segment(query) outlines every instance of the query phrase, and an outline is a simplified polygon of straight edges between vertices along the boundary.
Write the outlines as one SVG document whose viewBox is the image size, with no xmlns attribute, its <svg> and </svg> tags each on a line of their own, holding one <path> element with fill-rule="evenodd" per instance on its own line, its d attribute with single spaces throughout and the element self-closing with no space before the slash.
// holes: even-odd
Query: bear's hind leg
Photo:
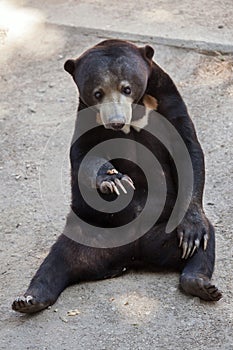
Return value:
<svg viewBox="0 0 233 350">
<path fill-rule="evenodd" d="M 206 251 L 201 247 L 199 249 L 192 257 L 188 259 L 185 267 L 182 272 L 180 279 L 180 284 L 183 290 L 187 293 L 192 295 L 197 296 L 204 300 L 209 301 L 218 301 L 222 296 L 221 292 L 212 284 L 210 280 L 214 269 L 215 255 L 215 237 L 214 230 L 213 226 L 209 223 L 209 234 L 210 236 Z"/>
<path fill-rule="evenodd" d="M 50 252 L 43 262 L 33 278 L 27 290 L 24 295 L 17 297 L 14 301 L 12 305 L 12 309 L 19 312 L 24 313 L 32 313 L 37 312 L 53 304 L 57 299 L 60 294 L 66 287 L 69 283 L 70 275 L 68 266 L 60 250 L 60 246 L 57 241 L 52 248 Z"/>
<path fill-rule="evenodd" d="M 50 305 L 54 304 L 61 292 L 68 286 L 77 282 L 98 280 L 118 276 L 122 274 L 125 269 L 129 264 L 130 256 L 133 256 L 134 245 L 133 244 L 117 248 L 108 249 L 94 248 L 82 245 L 70 239 L 64 235 L 61 235 L 53 246 L 49 254 L 41 265 L 31 282 L 25 294 L 15 299 L 12 305 L 13 310 L 24 313 L 33 313 L 44 309 Z"/>
</svg>

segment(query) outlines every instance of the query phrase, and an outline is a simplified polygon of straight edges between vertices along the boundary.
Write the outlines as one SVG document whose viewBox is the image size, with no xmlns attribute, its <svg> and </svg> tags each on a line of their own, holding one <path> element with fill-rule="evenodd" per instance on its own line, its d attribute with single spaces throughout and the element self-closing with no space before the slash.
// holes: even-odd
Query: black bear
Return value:
<svg viewBox="0 0 233 350">
<path fill-rule="evenodd" d="M 25 313 L 37 312 L 53 304 L 64 289 L 71 284 L 83 281 L 98 280 L 120 275 L 126 270 L 135 268 L 160 269 L 171 269 L 181 272 L 180 285 L 185 292 L 208 301 L 218 301 L 221 297 L 221 293 L 210 281 L 214 269 L 215 253 L 215 242 L 214 229 L 204 213 L 202 202 L 205 172 L 204 167 L 204 156 L 186 107 L 172 79 L 152 60 L 155 51 L 150 46 L 138 47 L 128 42 L 119 40 L 106 40 L 88 50 L 78 58 L 67 60 L 64 67 L 72 76 L 79 90 L 79 103 L 75 131 L 70 151 L 72 199 L 71 209 L 64 232 L 58 239 L 33 278 L 25 294 L 15 299 L 12 306 L 13 310 Z M 160 120 L 151 114 L 154 110 L 168 122 L 163 125 L 166 134 L 166 125 L 170 124 L 181 138 L 189 154 L 192 170 L 192 189 L 187 208 L 178 225 L 169 232 L 166 228 L 175 206 L 180 186 L 184 194 L 186 185 L 182 186 L 177 167 L 169 149 L 161 140 L 157 126 L 157 137 L 149 132 L 153 122 Z M 85 197 L 91 198 L 94 192 L 102 201 L 100 207 L 92 206 Z M 145 148 L 157 159 L 159 164 L 155 170 L 147 159 Z M 118 211 L 110 208 L 120 197 L 129 201 Z M 148 197 L 150 205 L 146 207 L 149 215 L 135 225 L 127 225 L 140 218 L 147 204 Z M 118 156 L 111 157 L 111 141 L 115 149 L 119 147 Z M 165 200 L 163 210 L 155 209 Z M 160 189 L 166 185 L 166 197 Z M 92 226 L 91 235 L 84 228 Z M 177 147 L 171 138 L 171 149 Z M 149 185 L 156 182 L 155 188 L 151 190 Z M 155 221 L 147 226 L 152 217 Z M 97 152 L 90 153 L 95 147 Z M 75 238 L 75 231 L 79 232 Z M 129 227 L 129 233 L 125 228 Z"/>
</svg>

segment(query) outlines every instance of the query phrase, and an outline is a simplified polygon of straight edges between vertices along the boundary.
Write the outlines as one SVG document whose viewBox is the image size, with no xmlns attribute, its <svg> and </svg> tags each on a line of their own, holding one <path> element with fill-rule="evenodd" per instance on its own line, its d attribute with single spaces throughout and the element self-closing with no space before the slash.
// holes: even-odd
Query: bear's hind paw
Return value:
<svg viewBox="0 0 233 350">
<path fill-rule="evenodd" d="M 206 278 L 198 276 L 192 275 L 182 274 L 180 279 L 180 283 L 183 290 L 188 294 L 190 294 L 198 297 L 206 301 L 217 301 L 221 299 L 222 298 L 222 294 L 215 285 L 211 284 L 211 282 Z"/>
<path fill-rule="evenodd" d="M 15 299 L 12 305 L 12 309 L 15 311 L 23 313 L 32 313 L 37 312 L 43 309 L 44 309 L 50 305 L 50 302 L 40 302 L 36 300 L 36 298 L 30 295 L 23 295 L 25 296 L 20 296 Z"/>
</svg>

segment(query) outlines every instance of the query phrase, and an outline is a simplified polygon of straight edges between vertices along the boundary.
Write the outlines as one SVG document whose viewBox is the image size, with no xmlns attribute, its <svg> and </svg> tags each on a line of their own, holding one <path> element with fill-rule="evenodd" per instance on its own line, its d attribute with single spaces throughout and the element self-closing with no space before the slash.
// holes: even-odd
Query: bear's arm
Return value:
<svg viewBox="0 0 233 350">
<path fill-rule="evenodd" d="M 83 158 L 84 154 L 80 155 L 80 150 L 77 145 L 73 144 L 71 148 L 70 159 L 71 157 L 72 185 L 72 193 L 75 193 L 78 185 L 79 188 L 83 186 L 89 189 L 99 189 L 101 193 L 107 194 L 115 192 L 115 194 L 120 195 L 119 188 L 125 193 L 128 193 L 124 185 L 127 185 L 134 189 L 135 189 L 132 179 L 128 175 L 120 173 L 110 162 L 103 158 L 96 156 L 87 156 Z"/>
<path fill-rule="evenodd" d="M 183 140 L 189 152 L 192 163 L 194 179 L 192 199 L 190 205 L 191 206 L 202 208 L 203 192 L 204 188 L 205 176 L 204 157 L 202 149 L 198 140 L 194 126 L 190 117 L 189 116 L 186 106 L 172 80 L 161 68 L 154 64 L 152 73 L 148 83 L 147 92 L 158 100 L 158 112 L 169 120 L 179 133 Z M 174 178 L 176 177 L 174 173 Z"/>
<path fill-rule="evenodd" d="M 177 230 L 179 242 L 179 246 L 182 246 L 183 252 L 182 258 L 187 258 L 189 255 L 192 249 L 193 242 L 195 242 L 195 250 L 199 247 L 202 241 L 204 250 L 206 250 L 209 237 L 209 224 L 203 209 L 203 195 L 205 176 L 204 155 L 196 134 L 194 126 L 188 114 L 187 108 L 171 78 L 159 67 L 154 64 L 151 76 L 148 84 L 147 93 L 158 99 L 158 107 L 157 111 L 165 117 L 176 129 L 178 131 L 184 142 L 190 155 L 193 169 L 193 188 L 191 200 L 188 208 L 181 222 L 177 225 Z M 173 178 L 177 178 L 175 173 Z"/>
<path fill-rule="evenodd" d="M 114 166 L 109 162 L 105 159 L 100 157 L 91 156 L 89 157 L 85 157 L 85 158 L 81 163 L 79 167 L 75 166 L 73 170 L 76 174 L 75 173 L 76 177 L 79 170 L 78 180 L 80 184 L 80 181 L 85 187 L 92 188 L 99 188 L 101 184 L 100 179 L 101 177 L 102 181 L 106 176 L 107 179 L 109 173 L 114 170 Z"/>
</svg>

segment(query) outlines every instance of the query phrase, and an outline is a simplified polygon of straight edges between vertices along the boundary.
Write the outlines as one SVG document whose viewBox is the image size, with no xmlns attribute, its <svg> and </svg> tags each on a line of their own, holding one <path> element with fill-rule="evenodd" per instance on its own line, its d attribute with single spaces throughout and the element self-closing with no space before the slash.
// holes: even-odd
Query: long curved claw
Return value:
<svg viewBox="0 0 233 350">
<path fill-rule="evenodd" d="M 105 187 L 106 188 L 108 188 L 112 194 L 113 190 L 111 183 L 108 181 L 103 181 L 100 186 L 100 188 L 101 192 L 106 193 Z"/>
<path fill-rule="evenodd" d="M 126 195 L 127 193 L 127 192 L 125 188 L 119 179 L 117 179 L 116 177 L 115 182 L 121 189 Z"/>
<path fill-rule="evenodd" d="M 192 257 L 197 248 L 197 246 L 195 244 L 191 253 L 190 256 L 191 257 Z"/>
<path fill-rule="evenodd" d="M 188 246 L 188 248 L 187 252 L 185 256 L 185 260 L 186 259 L 188 258 L 193 246 L 192 242 L 190 242 Z"/>
<path fill-rule="evenodd" d="M 197 248 L 198 250 L 200 245 L 200 240 L 198 239 L 196 239 L 194 243 L 195 243 L 195 245 Z"/>
<path fill-rule="evenodd" d="M 123 175 L 123 179 L 124 178 L 128 179 L 132 184 L 133 182 L 133 180 L 127 175 Z"/>
<path fill-rule="evenodd" d="M 29 295 L 27 296 L 26 297 L 26 302 L 29 303 L 30 302 L 31 304 L 31 299 L 32 301 L 33 297 Z"/>
<path fill-rule="evenodd" d="M 103 183 L 104 185 L 110 189 L 111 193 L 113 192 L 113 188 L 111 184 L 112 183 L 110 183 L 107 181 Z"/>
<path fill-rule="evenodd" d="M 183 247 L 182 245 L 183 253 L 181 258 L 184 259 L 186 255 L 188 247 L 188 243 L 187 242 L 183 242 Z"/>
<path fill-rule="evenodd" d="M 112 180 L 111 183 L 114 193 L 115 192 L 119 197 L 120 193 L 116 185 Z"/>
<path fill-rule="evenodd" d="M 129 178 L 125 176 L 123 176 L 121 180 L 127 182 L 135 191 L 135 188 L 132 180 Z"/>
<path fill-rule="evenodd" d="M 178 233 L 180 239 L 179 242 L 179 247 L 181 247 L 183 240 L 184 234 L 182 230 L 180 233 L 179 231 L 179 235 Z"/>
<path fill-rule="evenodd" d="M 190 255 L 191 258 L 192 256 L 197 249 L 198 251 L 200 244 L 200 240 L 198 239 L 197 238 L 194 242 L 194 246 L 192 251 Z"/>
<path fill-rule="evenodd" d="M 204 238 L 204 252 L 207 248 L 207 246 L 209 237 L 207 233 L 206 233 L 203 238 Z"/>
</svg>

